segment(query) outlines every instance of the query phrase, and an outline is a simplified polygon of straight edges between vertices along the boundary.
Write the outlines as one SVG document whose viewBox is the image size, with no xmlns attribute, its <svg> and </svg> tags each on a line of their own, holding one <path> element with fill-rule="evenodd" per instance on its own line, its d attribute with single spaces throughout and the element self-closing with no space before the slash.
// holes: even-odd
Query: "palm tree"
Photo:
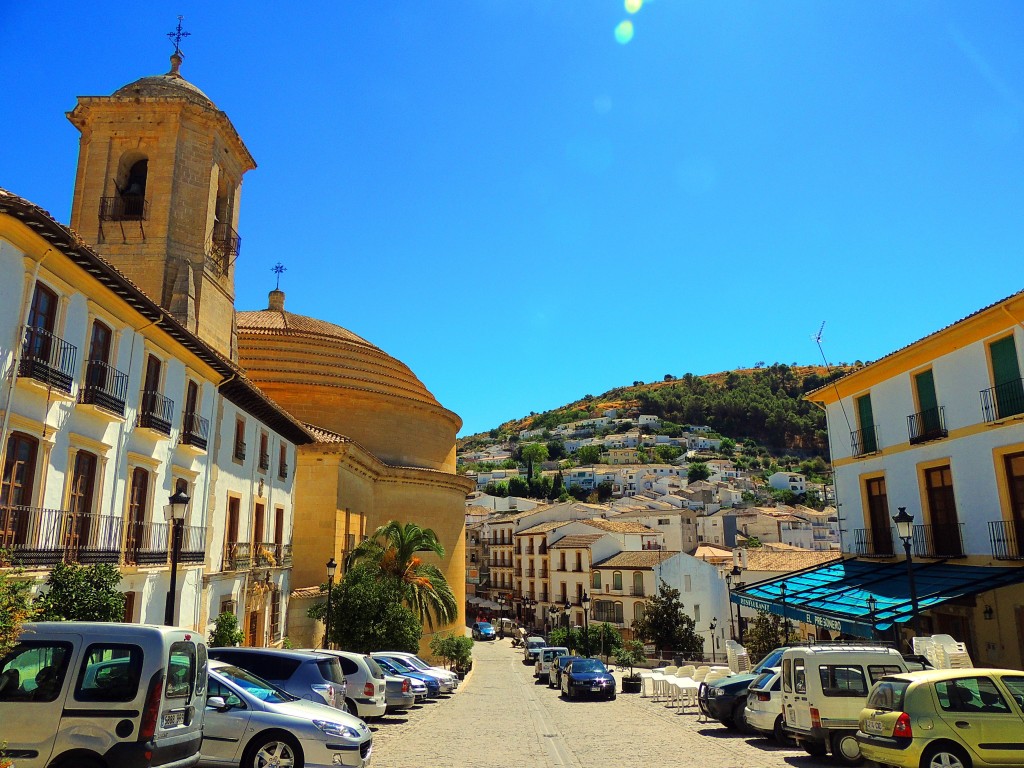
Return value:
<svg viewBox="0 0 1024 768">
<path fill-rule="evenodd" d="M 347 560 L 347 568 L 366 567 L 379 570 L 381 575 L 395 578 L 406 586 L 406 603 L 432 631 L 435 619 L 439 624 L 449 624 L 457 618 L 457 602 L 444 575 L 437 566 L 423 562 L 417 552 L 432 552 L 440 557 L 444 556 L 445 550 L 432 529 L 424 529 L 413 523 L 402 524 L 393 520 L 376 529 L 372 535 L 353 549 Z"/>
</svg>

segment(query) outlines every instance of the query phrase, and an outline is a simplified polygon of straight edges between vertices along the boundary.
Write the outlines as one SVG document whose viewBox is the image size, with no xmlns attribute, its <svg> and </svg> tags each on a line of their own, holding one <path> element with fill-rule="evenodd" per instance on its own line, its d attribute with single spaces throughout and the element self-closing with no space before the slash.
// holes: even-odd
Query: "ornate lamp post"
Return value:
<svg viewBox="0 0 1024 768">
<path fill-rule="evenodd" d="M 898 507 L 899 513 L 891 518 L 897 527 L 897 533 L 904 546 L 908 575 L 908 584 L 910 593 L 912 609 L 911 624 L 914 636 L 920 636 L 918 609 L 914 569 L 911 554 L 911 544 L 913 536 L 913 515 L 908 514 L 905 507 Z"/>
<path fill-rule="evenodd" d="M 332 556 L 326 564 L 327 575 L 328 577 L 327 583 L 328 587 L 325 623 L 324 648 L 331 648 L 330 634 L 331 628 L 332 602 L 332 594 L 333 584 L 337 568 L 337 564 L 335 560 Z"/>
<path fill-rule="evenodd" d="M 728 580 L 732 589 L 737 590 L 741 589 L 745 586 L 744 582 L 737 580 L 743 573 L 738 565 L 735 565 L 728 575 L 732 578 Z M 741 643 L 743 639 L 743 629 L 741 617 L 741 607 L 739 601 L 736 604 L 736 640 Z"/>
<path fill-rule="evenodd" d="M 182 544 L 183 526 L 184 519 L 190 498 L 184 490 L 179 490 L 169 497 L 169 504 L 164 508 L 165 518 L 171 521 L 172 529 L 172 540 L 169 588 L 166 598 L 164 624 L 172 626 L 176 624 L 175 615 L 177 568 Z"/>
<path fill-rule="evenodd" d="M 784 581 L 780 586 L 783 615 L 784 641 L 783 645 L 789 645 L 790 637 L 789 629 L 790 627 L 786 609 L 787 587 Z"/>
<path fill-rule="evenodd" d="M 584 589 L 581 599 L 581 606 L 583 607 L 584 625 L 584 632 L 585 654 L 586 658 L 590 656 L 589 621 L 589 608 L 591 600 L 587 592 Z"/>
<path fill-rule="evenodd" d="M 523 598 L 524 621 L 528 622 L 528 626 L 533 626 L 536 617 L 535 608 L 537 604 L 536 600 L 528 596 Z"/>
<path fill-rule="evenodd" d="M 711 650 L 711 663 L 714 664 L 716 660 L 715 647 L 715 637 L 714 633 L 717 628 L 717 617 L 714 617 L 709 626 L 709 630 Z"/>
<path fill-rule="evenodd" d="M 876 628 L 876 612 L 877 602 L 873 594 L 870 594 L 867 599 L 867 605 L 869 613 L 871 628 L 871 635 L 872 639 L 877 639 L 878 635 Z"/>
</svg>

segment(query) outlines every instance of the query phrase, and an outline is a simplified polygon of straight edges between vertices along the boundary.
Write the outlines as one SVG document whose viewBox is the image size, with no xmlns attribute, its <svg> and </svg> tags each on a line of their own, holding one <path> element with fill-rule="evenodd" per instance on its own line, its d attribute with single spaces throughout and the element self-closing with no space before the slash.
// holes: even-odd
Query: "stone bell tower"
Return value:
<svg viewBox="0 0 1024 768">
<path fill-rule="evenodd" d="M 183 58 L 177 46 L 168 73 L 141 78 L 106 96 L 79 97 L 77 106 L 66 115 L 82 134 L 70 225 L 91 245 L 179 321 L 225 355 L 236 361 L 234 272 L 242 241 L 238 234 L 239 204 L 242 176 L 257 166 L 228 117 L 199 89 L 179 74 Z"/>
</svg>

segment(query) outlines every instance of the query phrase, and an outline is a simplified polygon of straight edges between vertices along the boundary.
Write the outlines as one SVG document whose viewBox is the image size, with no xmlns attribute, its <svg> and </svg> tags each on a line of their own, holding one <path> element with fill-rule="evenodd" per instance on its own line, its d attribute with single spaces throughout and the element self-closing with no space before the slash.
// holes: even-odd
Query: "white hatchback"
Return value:
<svg viewBox="0 0 1024 768">
<path fill-rule="evenodd" d="M 753 681 L 749 687 L 747 701 L 744 713 L 747 727 L 763 735 L 773 737 L 778 743 L 785 743 L 790 740 L 785 728 L 781 691 L 781 667 L 771 667 L 764 670 L 760 676 Z"/>
</svg>

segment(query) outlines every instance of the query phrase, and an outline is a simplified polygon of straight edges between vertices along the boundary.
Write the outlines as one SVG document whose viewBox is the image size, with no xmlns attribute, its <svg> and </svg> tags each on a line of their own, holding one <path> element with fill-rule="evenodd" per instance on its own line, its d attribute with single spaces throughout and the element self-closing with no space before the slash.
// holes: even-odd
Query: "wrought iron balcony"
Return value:
<svg viewBox="0 0 1024 768">
<path fill-rule="evenodd" d="M 269 453 L 262 453 L 261 451 L 259 458 L 259 463 L 258 463 L 260 471 L 267 471 L 270 466 L 270 458 Z"/>
<path fill-rule="evenodd" d="M 291 566 L 293 561 L 292 544 L 288 543 L 289 544 L 275 544 L 275 554 L 278 567 L 284 567 Z"/>
<path fill-rule="evenodd" d="M 223 570 L 247 570 L 250 566 L 252 562 L 252 545 L 248 542 L 227 542 L 225 549 Z"/>
<path fill-rule="evenodd" d="M 67 394 L 71 392 L 77 353 L 77 348 L 47 330 L 31 326 L 26 326 L 18 375 L 33 379 Z"/>
<path fill-rule="evenodd" d="M 202 526 L 184 526 L 182 532 L 182 539 L 181 548 L 178 559 L 180 563 L 203 563 L 205 559 L 206 528 Z"/>
<path fill-rule="evenodd" d="M 233 457 L 237 460 L 244 461 L 246 456 L 246 443 L 242 440 L 236 440 L 234 444 Z"/>
<path fill-rule="evenodd" d="M 527 578 L 533 578 L 537 575 L 536 574 L 535 570 L 531 568 L 526 570 L 526 574 L 525 574 Z"/>
<path fill-rule="evenodd" d="M 982 412 L 984 421 L 990 423 L 1016 415 L 1024 413 L 1024 379 L 1016 379 L 998 385 L 980 392 Z"/>
<path fill-rule="evenodd" d="M 288 464 L 282 460 L 279 465 L 278 475 L 279 479 L 283 480 L 287 479 L 288 475 Z"/>
<path fill-rule="evenodd" d="M 257 542 L 255 549 L 255 556 L 254 567 L 272 567 L 277 565 L 276 550 L 276 546 L 274 542 Z"/>
<path fill-rule="evenodd" d="M 1024 558 L 1024 520 L 1002 520 L 989 522 L 989 532 L 993 555 L 996 559 L 1009 560 L 1020 560 Z"/>
<path fill-rule="evenodd" d="M 913 544 L 915 556 L 922 557 L 946 558 L 944 557 L 958 558 L 964 556 L 962 536 L 962 523 L 954 524 L 922 525 L 915 525 L 913 532 Z"/>
<path fill-rule="evenodd" d="M 93 515 L 72 515 L 68 511 L 21 506 L 0 506 L 0 547 L 9 550 L 15 565 L 48 567 L 60 562 L 95 563 L 119 563 L 123 520 L 111 516 Z"/>
<path fill-rule="evenodd" d="M 168 562 L 169 542 L 169 523 L 130 521 L 127 526 L 127 535 L 125 545 L 124 559 L 127 565 L 161 565 Z"/>
<path fill-rule="evenodd" d="M 877 435 L 877 425 L 873 425 L 856 431 L 851 431 L 851 445 L 852 455 L 856 457 L 874 453 L 879 450 Z"/>
<path fill-rule="evenodd" d="M 202 450 L 206 450 L 208 446 L 209 424 L 209 420 L 194 413 L 184 413 L 180 442 L 185 445 L 190 445 Z"/>
<path fill-rule="evenodd" d="M 888 527 L 882 531 L 876 531 L 872 529 L 855 529 L 854 536 L 853 553 L 865 557 L 890 557 L 895 555 L 896 551 L 894 543 L 892 527 Z"/>
<path fill-rule="evenodd" d="M 646 595 L 646 591 L 644 587 L 630 587 L 630 595 L 637 597 L 642 597 Z"/>
<path fill-rule="evenodd" d="M 910 415 L 908 417 L 909 441 L 912 445 L 938 439 L 946 438 L 948 434 L 944 419 L 944 407 L 940 406 Z"/>
<path fill-rule="evenodd" d="M 148 221 L 149 203 L 143 195 L 130 194 L 107 197 L 101 197 L 100 202 L 99 217 L 101 221 Z"/>
<path fill-rule="evenodd" d="M 92 360 L 87 363 L 85 382 L 79 391 L 78 402 L 82 404 L 93 405 L 120 417 L 124 416 L 128 376 L 105 362 Z"/>
<path fill-rule="evenodd" d="M 174 402 L 158 392 L 152 391 L 143 391 L 141 399 L 138 420 L 138 427 L 148 428 L 169 436 L 171 431 L 171 421 L 173 413 Z"/>
<path fill-rule="evenodd" d="M 225 222 L 215 222 L 210 247 L 210 252 L 216 269 L 222 273 L 226 273 L 240 253 L 241 239 L 237 232 Z"/>
</svg>

